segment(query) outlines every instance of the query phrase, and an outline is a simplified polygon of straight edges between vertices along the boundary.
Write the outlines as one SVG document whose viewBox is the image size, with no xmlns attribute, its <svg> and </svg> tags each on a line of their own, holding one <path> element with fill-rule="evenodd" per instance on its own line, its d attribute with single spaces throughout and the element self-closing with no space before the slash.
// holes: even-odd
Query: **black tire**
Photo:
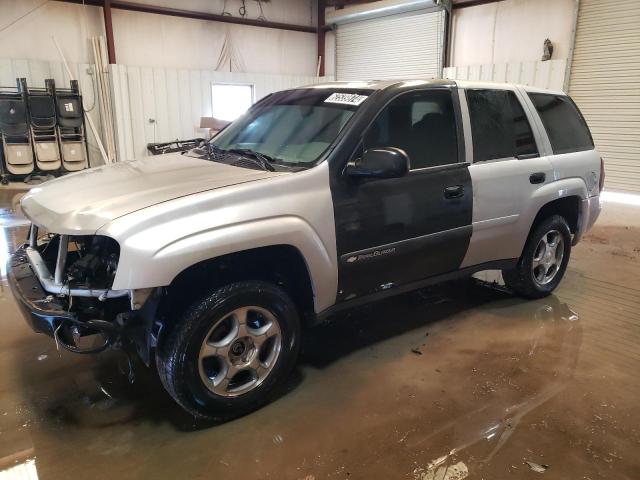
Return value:
<svg viewBox="0 0 640 480">
<path fill-rule="evenodd" d="M 531 299 L 542 298 L 551 294 L 561 281 L 566 270 L 571 251 L 571 231 L 566 221 L 562 216 L 553 215 L 535 225 L 528 239 L 521 256 L 515 268 L 502 271 L 503 278 L 507 287 L 520 296 Z M 563 256 L 560 265 L 552 279 L 547 284 L 541 284 L 534 278 L 533 269 L 533 263 L 535 254 L 542 237 L 553 231 L 559 232 L 563 241 Z"/>
<path fill-rule="evenodd" d="M 177 322 L 156 352 L 156 362 L 159 375 L 166 390 L 180 406 L 197 418 L 215 421 L 226 421 L 253 411 L 272 400 L 286 381 L 296 363 L 300 346 L 300 321 L 296 306 L 284 290 L 270 283 L 259 281 L 244 281 L 219 288 L 190 307 Z M 199 357 L 200 349 L 214 324 L 236 309 L 247 306 L 257 306 L 269 311 L 278 322 L 281 336 L 280 349 L 274 365 L 262 382 L 251 390 L 238 396 L 230 397 L 216 394 L 206 386 L 199 373 Z"/>
</svg>

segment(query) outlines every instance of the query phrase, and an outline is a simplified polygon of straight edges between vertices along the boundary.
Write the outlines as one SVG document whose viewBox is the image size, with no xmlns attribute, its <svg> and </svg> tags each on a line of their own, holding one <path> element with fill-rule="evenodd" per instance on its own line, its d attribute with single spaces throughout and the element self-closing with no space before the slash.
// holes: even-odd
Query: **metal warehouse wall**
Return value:
<svg viewBox="0 0 640 480">
<path fill-rule="evenodd" d="M 455 79 L 476 80 L 519 83 L 544 88 L 563 89 L 567 60 L 571 45 L 571 29 L 575 0 L 505 0 L 500 2 L 453 10 L 453 26 L 451 40 L 450 67 L 444 68 L 444 77 Z M 547 37 L 554 43 L 553 60 L 542 62 L 543 44 Z"/>
<path fill-rule="evenodd" d="M 540 60 L 543 52 L 543 42 L 548 37 L 554 44 L 553 59 L 567 59 L 571 44 L 571 31 L 575 0 L 505 0 L 500 2 L 453 10 L 450 65 L 455 66 L 494 64 L 505 64 L 519 62 L 531 62 Z"/>
<path fill-rule="evenodd" d="M 640 193 L 640 0 L 581 0 L 577 25 L 575 48 L 571 67 L 569 92 L 579 106 L 591 129 L 596 146 L 605 160 L 606 172 L 605 188 Z"/>
<path fill-rule="evenodd" d="M 360 80 L 406 78 L 432 78 L 441 76 L 444 29 L 444 11 L 417 11 L 411 13 L 388 16 L 338 25 L 336 35 L 336 76 L 338 80 Z"/>
<path fill-rule="evenodd" d="M 200 116 L 211 116 L 212 107 L 211 92 L 211 84 L 215 82 L 253 84 L 256 101 L 272 92 L 308 84 L 318 83 L 329 79 L 310 76 L 229 73 L 210 70 L 195 70 L 112 65 L 110 70 L 113 84 L 114 107 L 117 127 L 117 147 L 119 160 L 137 158 L 147 155 L 146 143 L 169 141 L 179 138 L 185 139 L 203 135 L 203 131 L 198 128 Z M 156 123 L 150 123 L 148 119 L 154 119 Z"/>
<path fill-rule="evenodd" d="M 113 9 L 112 13 L 117 62 L 128 65 L 198 69 L 216 69 L 225 40 L 229 40 L 237 58 L 232 67 L 236 71 L 299 75 L 315 75 L 317 62 L 316 34 L 228 24 Z M 89 37 L 104 34 L 102 8 L 53 1 L 31 0 L 0 0 L 0 57 L 9 58 L 60 61 L 58 54 L 50 39 L 54 34 L 69 62 L 90 64 L 93 60 Z M 294 24 L 315 26 L 315 0 L 279 0 L 263 4 L 264 14 L 268 20 Z M 136 0 L 136 3 L 160 4 L 167 7 L 221 14 L 224 0 Z M 246 1 L 249 17 L 255 19 L 259 14 L 257 2 Z M 226 9 L 234 16 L 238 17 L 239 0 L 228 0 Z M 229 71 L 228 62 L 220 68 Z"/>
<path fill-rule="evenodd" d="M 452 67 L 445 68 L 443 75 L 446 78 L 464 80 L 473 80 L 503 82 L 515 83 L 543 88 L 562 90 L 567 62 L 563 59 L 561 60 L 518 62 L 507 63 Z"/>
</svg>

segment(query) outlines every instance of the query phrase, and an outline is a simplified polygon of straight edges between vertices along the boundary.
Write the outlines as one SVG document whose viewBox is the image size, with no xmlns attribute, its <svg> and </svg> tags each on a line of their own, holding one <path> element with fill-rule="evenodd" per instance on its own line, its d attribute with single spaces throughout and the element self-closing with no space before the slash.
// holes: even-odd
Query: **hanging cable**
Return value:
<svg viewBox="0 0 640 480">
<path fill-rule="evenodd" d="M 41 4 L 28 11 L 16 19 L 12 21 L 8 24 L 0 28 L 0 33 L 4 32 L 4 31 L 17 23 L 24 18 L 42 7 L 46 4 L 47 4 L 49 0 L 44 0 Z"/>
<path fill-rule="evenodd" d="M 241 5 L 239 8 L 238 12 L 239 14 L 243 19 L 246 18 L 247 14 L 247 12 L 245 0 L 241 0 Z"/>
<path fill-rule="evenodd" d="M 227 11 L 226 6 L 227 8 L 227 0 L 224 0 L 223 3 L 223 10 L 221 14 L 223 16 L 232 16 L 232 14 L 231 13 Z"/>
<path fill-rule="evenodd" d="M 255 0 L 257 3 L 259 7 L 259 11 L 260 11 L 259 15 L 256 20 L 265 21 L 266 23 L 267 19 L 264 13 L 262 1 L 263 0 Z"/>
</svg>

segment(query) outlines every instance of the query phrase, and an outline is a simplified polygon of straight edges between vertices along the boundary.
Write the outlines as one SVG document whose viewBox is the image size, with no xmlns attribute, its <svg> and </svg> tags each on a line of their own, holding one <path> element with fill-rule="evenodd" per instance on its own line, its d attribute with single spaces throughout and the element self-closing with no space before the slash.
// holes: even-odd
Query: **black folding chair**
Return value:
<svg viewBox="0 0 640 480">
<path fill-rule="evenodd" d="M 78 90 L 77 81 L 71 81 L 72 89 L 63 91 L 61 90 L 55 90 L 55 101 L 57 117 L 57 128 L 62 160 L 62 165 L 64 170 L 69 172 L 81 170 L 87 167 L 87 152 L 82 101 L 81 95 Z"/>
<path fill-rule="evenodd" d="M 28 114 L 32 140 L 33 144 L 37 169 L 43 172 L 50 173 L 58 173 L 61 166 L 60 152 L 56 127 L 56 113 L 54 97 L 49 88 L 41 89 L 32 89 L 28 88 L 24 79 L 21 79 L 21 89 L 26 92 L 28 108 Z M 46 80 L 48 88 L 50 80 Z"/>
<path fill-rule="evenodd" d="M 27 106 L 23 95 L 18 92 L 0 92 L 0 133 L 2 144 L 3 159 L 2 164 L 3 169 L 2 176 L 3 184 L 7 179 L 7 174 L 21 178 L 25 177 L 34 171 L 34 161 L 30 130 L 27 117 Z"/>
</svg>

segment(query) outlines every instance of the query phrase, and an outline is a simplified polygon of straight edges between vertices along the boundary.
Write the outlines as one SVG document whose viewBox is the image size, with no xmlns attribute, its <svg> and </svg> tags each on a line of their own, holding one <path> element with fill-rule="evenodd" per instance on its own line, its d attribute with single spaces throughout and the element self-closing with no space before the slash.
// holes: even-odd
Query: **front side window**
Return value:
<svg viewBox="0 0 640 480">
<path fill-rule="evenodd" d="M 411 170 L 449 164 L 458 162 L 458 155 L 456 126 L 451 91 L 434 89 L 403 94 L 388 104 L 379 114 L 364 136 L 363 145 L 364 150 L 379 147 L 395 147 L 403 150 L 409 155 Z"/>
<path fill-rule="evenodd" d="M 578 151 L 591 150 L 594 146 L 590 132 L 581 114 L 571 99 L 567 96 L 536 93 L 528 93 L 530 98 L 539 114 L 548 136 L 554 153 L 559 154 Z"/>
<path fill-rule="evenodd" d="M 325 89 L 302 89 L 276 93 L 261 102 L 213 138 L 211 143 L 219 150 L 225 151 L 240 150 L 250 150 L 269 157 L 275 163 L 303 167 L 316 161 L 335 140 L 348 121 L 372 91 L 340 91 Z"/>
<path fill-rule="evenodd" d="M 527 155 L 534 155 L 538 153 L 532 131 L 523 109 L 514 92 L 507 90 L 475 89 L 468 89 L 466 92 L 472 131 L 474 162 L 507 158 L 512 158 Z"/>
</svg>

